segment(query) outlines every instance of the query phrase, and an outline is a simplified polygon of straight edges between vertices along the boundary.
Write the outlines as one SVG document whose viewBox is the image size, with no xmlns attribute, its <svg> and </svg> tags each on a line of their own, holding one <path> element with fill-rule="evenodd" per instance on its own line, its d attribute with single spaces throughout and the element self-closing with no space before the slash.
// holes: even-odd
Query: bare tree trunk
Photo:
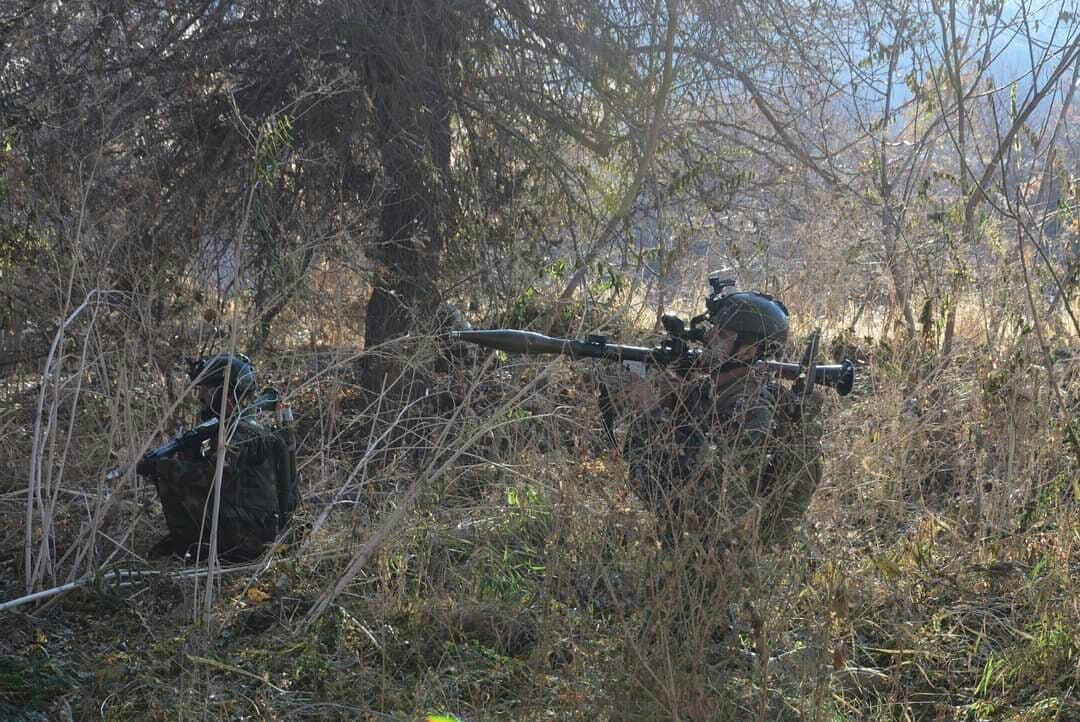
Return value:
<svg viewBox="0 0 1080 722">
<path fill-rule="evenodd" d="M 906 335 L 908 340 L 914 338 L 916 331 L 914 318 L 910 298 L 911 294 L 910 283 L 904 262 L 900 255 L 898 245 L 899 229 L 894 213 L 886 201 L 882 209 L 882 216 L 883 234 L 886 257 L 886 261 L 893 287 L 895 306 L 904 318 Z"/>
<path fill-rule="evenodd" d="M 881 219 L 887 267 L 893 284 L 895 305 L 903 315 L 907 339 L 911 340 L 915 335 L 915 324 L 910 302 L 910 293 L 909 284 L 903 261 L 899 253 L 898 242 L 900 231 L 898 220 L 894 209 L 893 194 L 894 184 L 890 181 L 888 173 L 888 121 L 892 113 L 892 94 L 898 65 L 901 46 L 900 42 L 894 42 L 890 53 L 884 111 L 883 116 L 886 120 L 886 127 L 882 129 L 878 150 L 880 155 L 879 170 L 879 189 L 881 196 Z"/>
<path fill-rule="evenodd" d="M 947 23 L 938 7 L 938 17 L 941 23 L 943 50 L 943 56 L 946 61 L 946 71 L 950 79 L 951 89 L 955 95 L 956 109 L 955 145 L 959 158 L 960 169 L 959 176 L 960 195 L 964 210 L 961 239 L 961 249 L 970 248 L 974 242 L 974 215 L 975 207 L 969 203 L 971 195 L 967 158 L 965 93 L 962 80 L 959 42 L 956 33 L 956 0 L 949 0 L 948 11 L 949 15 Z M 951 297 L 947 309 L 942 341 L 941 354 L 947 359 L 951 354 L 955 332 L 959 283 L 955 278 L 951 285 Z"/>
<path fill-rule="evenodd" d="M 451 42 L 443 5 L 437 2 L 404 7 L 390 1 L 380 9 L 382 17 L 414 37 L 392 47 L 396 54 L 374 54 L 368 58 L 372 74 L 377 136 L 382 146 L 381 155 L 386 191 L 381 203 L 380 240 L 372 254 L 377 264 L 366 314 L 365 347 L 370 348 L 408 332 L 417 319 L 434 310 L 438 296 L 436 288 L 445 238 L 443 228 L 445 209 L 442 199 L 450 158 L 450 100 L 444 83 L 448 72 Z M 374 361 L 365 381 L 368 387 L 377 389 L 385 370 Z"/>
</svg>

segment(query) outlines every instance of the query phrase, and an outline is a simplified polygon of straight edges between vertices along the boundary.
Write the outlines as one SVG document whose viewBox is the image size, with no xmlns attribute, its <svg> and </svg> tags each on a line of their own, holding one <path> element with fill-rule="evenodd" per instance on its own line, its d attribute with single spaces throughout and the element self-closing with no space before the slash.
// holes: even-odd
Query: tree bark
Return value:
<svg viewBox="0 0 1080 722">
<path fill-rule="evenodd" d="M 371 75 L 377 139 L 381 145 L 381 163 L 385 186 L 380 215 L 380 241 L 371 253 L 376 265 L 366 316 L 365 348 L 372 348 L 407 333 L 417 320 L 429 314 L 438 302 L 437 285 L 441 255 L 445 242 L 445 209 L 443 184 L 449 171 L 451 105 L 444 79 L 448 77 L 450 46 L 448 23 L 443 3 L 435 2 L 405 7 L 391 1 L 382 9 L 392 25 L 401 29 L 391 52 L 375 52 L 367 58 Z M 378 388 L 386 369 L 384 363 L 371 363 L 366 380 L 368 388 Z M 412 40 L 399 40 L 403 33 L 411 34 Z"/>
</svg>

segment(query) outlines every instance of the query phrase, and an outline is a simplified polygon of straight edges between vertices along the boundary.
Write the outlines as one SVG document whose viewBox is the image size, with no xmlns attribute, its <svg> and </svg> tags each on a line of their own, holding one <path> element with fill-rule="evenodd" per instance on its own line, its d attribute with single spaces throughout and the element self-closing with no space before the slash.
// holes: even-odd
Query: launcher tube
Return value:
<svg viewBox="0 0 1080 722">
<path fill-rule="evenodd" d="M 610 344 L 603 341 L 583 341 L 554 337 L 530 331 L 511 329 L 452 331 L 451 338 L 510 353 L 533 355 L 564 355 L 575 359 L 592 358 L 620 361 L 635 361 L 657 365 L 678 363 L 684 367 L 691 366 L 701 353 L 700 349 L 688 349 L 675 359 L 672 355 L 672 348 L 663 346 L 647 347 Z M 846 359 L 843 363 L 834 365 L 819 365 L 815 366 L 814 383 L 834 388 L 841 397 L 850 392 L 854 379 L 854 364 Z M 768 370 L 787 380 L 796 380 L 805 372 L 800 364 L 768 360 L 759 362 L 754 366 Z"/>
</svg>

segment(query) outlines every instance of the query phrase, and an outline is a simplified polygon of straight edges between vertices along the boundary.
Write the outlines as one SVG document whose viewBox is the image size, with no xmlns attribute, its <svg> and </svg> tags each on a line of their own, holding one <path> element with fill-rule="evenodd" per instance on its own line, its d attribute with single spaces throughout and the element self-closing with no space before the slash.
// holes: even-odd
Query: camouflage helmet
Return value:
<svg viewBox="0 0 1080 722">
<path fill-rule="evenodd" d="M 224 387 L 226 370 L 231 367 L 229 374 L 230 394 L 240 400 L 256 389 L 256 374 L 249 358 L 242 354 L 230 354 L 226 353 L 212 356 L 190 362 L 188 373 L 191 380 L 198 386 Z"/>
<path fill-rule="evenodd" d="M 718 328 L 736 332 L 741 340 L 746 339 L 757 343 L 759 353 L 763 355 L 773 354 L 780 350 L 787 341 L 789 326 L 789 313 L 782 302 L 765 293 L 753 292 L 738 292 L 724 295 L 718 291 L 707 298 L 707 315 L 710 322 Z"/>
</svg>

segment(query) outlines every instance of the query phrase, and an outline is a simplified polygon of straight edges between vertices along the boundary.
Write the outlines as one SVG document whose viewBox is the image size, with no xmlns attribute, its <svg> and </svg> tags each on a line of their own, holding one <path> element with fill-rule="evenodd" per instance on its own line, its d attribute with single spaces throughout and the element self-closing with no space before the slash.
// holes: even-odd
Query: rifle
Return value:
<svg viewBox="0 0 1080 722">
<path fill-rule="evenodd" d="M 590 335 L 583 341 L 549 336 L 530 331 L 511 329 L 456 331 L 450 333 L 451 338 L 506 352 L 530 355 L 553 354 L 568 356 L 573 359 L 590 358 L 618 361 L 634 361 L 656 366 L 674 366 L 681 371 L 690 371 L 700 356 L 702 349 L 689 347 L 689 341 L 700 340 L 697 327 L 687 331 L 684 322 L 676 316 L 664 315 L 661 320 L 669 335 L 659 344 L 652 347 L 635 346 L 609 343 L 603 335 Z M 846 358 L 841 364 L 827 365 L 816 365 L 817 332 L 814 333 L 804 364 L 762 359 L 752 364 L 755 368 L 763 368 L 786 380 L 800 382 L 804 390 L 812 390 L 816 384 L 831 387 L 841 396 L 848 394 L 853 386 L 855 373 L 854 364 Z"/>
<path fill-rule="evenodd" d="M 148 451 L 142 457 L 142 461 L 154 461 L 172 456 L 182 451 L 200 447 L 202 443 L 216 436 L 220 421 L 220 417 L 214 417 L 182 433 L 163 445 Z M 267 387 L 261 395 L 239 413 L 243 416 L 262 410 L 270 410 L 276 407 L 280 400 L 280 395 L 277 390 Z M 112 481 L 126 473 L 131 465 L 126 465 L 110 470 L 105 477 L 106 481 Z"/>
</svg>

